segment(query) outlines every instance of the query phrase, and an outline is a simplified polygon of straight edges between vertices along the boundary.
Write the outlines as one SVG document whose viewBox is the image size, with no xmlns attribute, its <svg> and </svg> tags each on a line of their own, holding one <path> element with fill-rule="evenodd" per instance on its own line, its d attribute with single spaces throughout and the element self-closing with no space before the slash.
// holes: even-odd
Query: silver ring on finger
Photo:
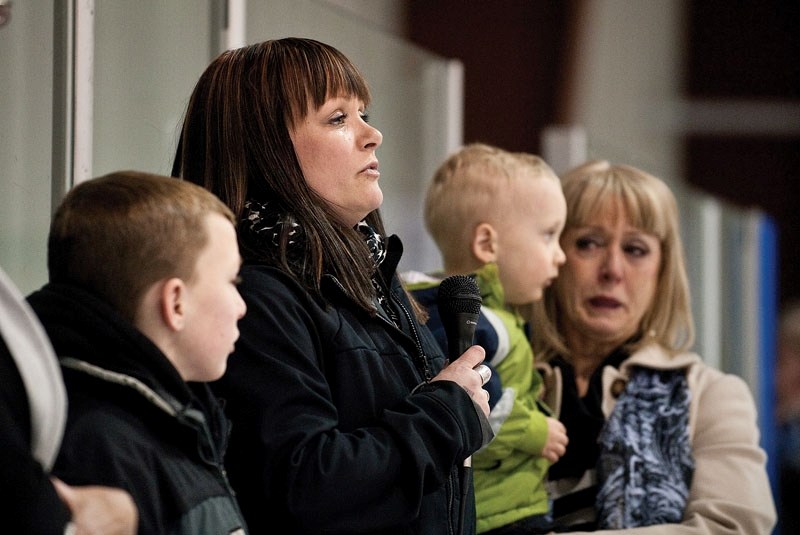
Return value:
<svg viewBox="0 0 800 535">
<path fill-rule="evenodd" d="M 490 368 L 484 364 L 480 364 L 473 368 L 480 376 L 482 381 L 481 385 L 485 385 L 490 379 L 492 374 L 492 372 Z"/>
</svg>

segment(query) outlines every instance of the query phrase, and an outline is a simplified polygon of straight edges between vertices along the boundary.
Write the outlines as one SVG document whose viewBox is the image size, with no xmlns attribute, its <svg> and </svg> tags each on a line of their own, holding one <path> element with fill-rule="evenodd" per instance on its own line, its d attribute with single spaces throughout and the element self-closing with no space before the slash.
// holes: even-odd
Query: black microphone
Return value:
<svg viewBox="0 0 800 535">
<path fill-rule="evenodd" d="M 472 345 L 482 302 L 478 286 L 472 277 L 464 275 L 454 275 L 444 279 L 439 286 L 437 297 L 437 301 L 440 317 L 447 337 L 448 361 L 454 361 Z M 469 456 L 463 460 L 464 471 L 470 471 L 473 459 Z M 487 420 L 486 426 L 481 425 L 487 433 L 492 433 Z M 462 507 L 466 500 L 466 493 L 462 498 Z"/>
<path fill-rule="evenodd" d="M 446 278 L 442 281 L 438 289 L 437 300 L 440 317 L 444 328 L 447 340 L 447 353 L 450 361 L 455 360 L 472 345 L 482 302 L 477 284 L 472 277 L 465 275 L 455 275 Z"/>
</svg>

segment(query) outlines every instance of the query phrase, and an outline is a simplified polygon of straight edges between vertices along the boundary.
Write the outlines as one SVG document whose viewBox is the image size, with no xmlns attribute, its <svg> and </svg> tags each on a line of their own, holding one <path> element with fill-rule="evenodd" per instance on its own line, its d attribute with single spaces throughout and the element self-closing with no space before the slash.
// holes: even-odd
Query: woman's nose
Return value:
<svg viewBox="0 0 800 535">
<path fill-rule="evenodd" d="M 383 136 L 381 132 L 375 127 L 368 123 L 364 123 L 364 148 L 370 148 L 377 149 L 382 143 Z"/>
<path fill-rule="evenodd" d="M 600 275 L 602 280 L 605 281 L 615 282 L 621 279 L 622 275 L 622 252 L 611 248 L 609 248 L 602 264 Z"/>
</svg>

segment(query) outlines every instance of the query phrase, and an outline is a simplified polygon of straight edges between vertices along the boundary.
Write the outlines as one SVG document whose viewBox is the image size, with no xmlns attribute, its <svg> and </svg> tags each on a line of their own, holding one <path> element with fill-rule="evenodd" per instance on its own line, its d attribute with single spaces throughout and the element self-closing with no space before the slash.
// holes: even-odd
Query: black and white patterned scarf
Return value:
<svg viewBox="0 0 800 535">
<path fill-rule="evenodd" d="M 245 211 L 239 226 L 245 237 L 250 239 L 261 246 L 272 248 L 279 248 L 279 237 L 285 224 L 284 217 L 277 211 L 273 210 L 269 203 L 263 203 L 249 199 L 245 204 Z M 289 249 L 293 249 L 295 244 L 299 244 L 301 237 L 301 227 L 294 222 L 289 233 Z"/>
<path fill-rule="evenodd" d="M 376 298 L 381 308 L 392 322 L 399 327 L 399 317 L 387 294 L 385 286 L 380 279 L 381 275 L 378 269 L 386 258 L 387 254 L 384 238 L 364 221 L 360 221 L 357 226 L 357 229 L 363 236 L 375 264 L 376 268 L 371 278 L 371 282 L 376 294 Z"/>
<path fill-rule="evenodd" d="M 241 221 L 240 229 L 245 239 L 256 243 L 260 247 L 278 249 L 280 236 L 287 222 L 283 214 L 273 208 L 270 203 L 248 200 L 245 204 L 245 211 Z M 364 221 L 360 221 L 356 228 L 363 237 L 375 264 L 376 268 L 371 280 L 378 302 L 390 318 L 397 324 L 397 317 L 384 289 L 384 285 L 380 283 L 378 269 L 387 256 L 385 241 L 383 237 Z M 291 223 L 291 229 L 288 235 L 288 247 L 287 255 L 290 262 L 300 260 L 296 257 L 301 251 L 300 245 L 303 239 L 303 229 L 298 223 Z"/>
<path fill-rule="evenodd" d="M 600 486 L 596 501 L 599 529 L 618 529 L 681 522 L 685 510 L 694 469 L 694 463 L 688 428 L 690 394 L 683 369 L 662 371 L 636 367 L 599 437 L 600 453 L 597 469 Z"/>
</svg>

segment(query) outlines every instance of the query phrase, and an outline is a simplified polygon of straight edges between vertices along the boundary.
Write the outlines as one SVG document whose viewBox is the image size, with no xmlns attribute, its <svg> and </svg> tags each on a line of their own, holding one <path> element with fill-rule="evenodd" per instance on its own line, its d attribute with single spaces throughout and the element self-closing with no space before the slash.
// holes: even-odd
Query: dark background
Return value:
<svg viewBox="0 0 800 535">
<path fill-rule="evenodd" d="M 413 0 L 409 1 L 406 35 L 411 41 L 442 56 L 461 59 L 465 67 L 465 93 L 464 140 L 491 143 L 510 150 L 540 153 L 541 131 L 548 125 L 569 123 L 569 82 L 575 51 L 574 34 L 586 0 L 500 0 L 471 2 L 466 10 L 463 0 Z M 765 103 L 796 102 L 800 99 L 800 2 L 793 0 L 735 1 L 731 0 L 691 0 L 682 2 L 686 24 L 686 56 L 683 62 L 684 99 L 705 102 L 740 100 Z M 800 271 L 796 267 L 800 258 L 800 218 L 797 205 L 800 200 L 800 139 L 797 135 L 717 133 L 688 133 L 683 138 L 683 165 L 689 185 L 743 207 L 762 209 L 775 220 L 779 235 L 779 305 L 800 298 Z"/>
</svg>

